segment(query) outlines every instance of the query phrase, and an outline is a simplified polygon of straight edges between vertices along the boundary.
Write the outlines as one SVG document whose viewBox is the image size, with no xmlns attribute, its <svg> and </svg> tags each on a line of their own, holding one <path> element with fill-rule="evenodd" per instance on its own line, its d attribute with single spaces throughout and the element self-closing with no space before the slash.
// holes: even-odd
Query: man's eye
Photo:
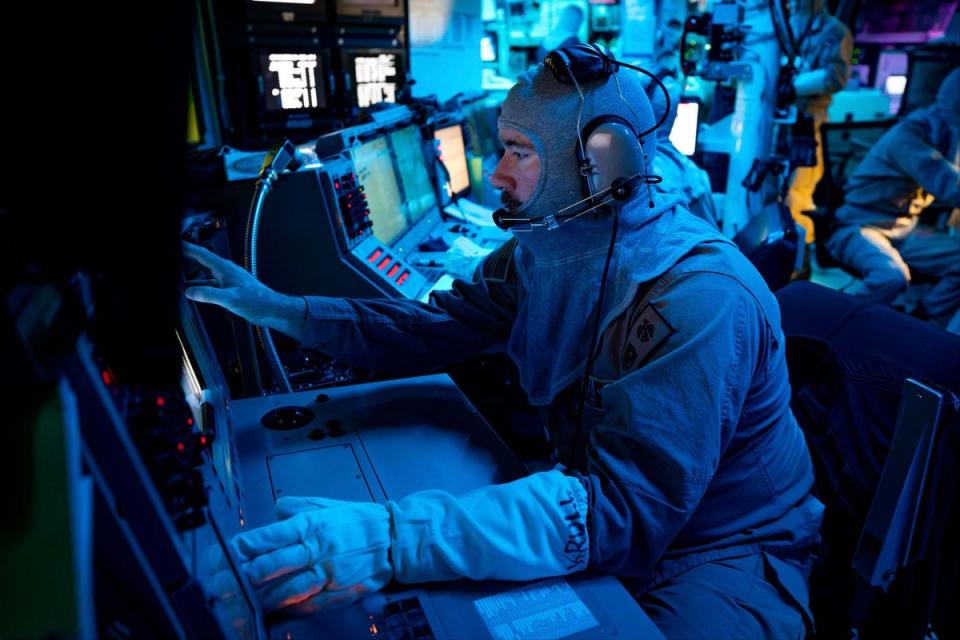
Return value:
<svg viewBox="0 0 960 640">
<path fill-rule="evenodd" d="M 529 156 L 527 155 L 529 154 L 514 151 L 513 154 L 518 160 L 522 160 Z"/>
</svg>

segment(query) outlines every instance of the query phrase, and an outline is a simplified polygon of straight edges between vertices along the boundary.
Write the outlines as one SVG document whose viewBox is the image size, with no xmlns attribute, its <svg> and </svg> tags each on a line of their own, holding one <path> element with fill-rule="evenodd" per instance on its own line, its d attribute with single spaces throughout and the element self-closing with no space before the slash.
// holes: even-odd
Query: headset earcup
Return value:
<svg viewBox="0 0 960 640">
<path fill-rule="evenodd" d="M 649 173 L 642 145 L 636 136 L 634 129 L 627 121 L 615 116 L 602 116 L 589 123 L 580 134 L 584 144 L 582 151 L 577 144 L 577 159 L 580 167 L 589 166 L 590 171 L 582 171 L 583 191 L 586 197 L 610 187 L 617 178 L 626 178 Z"/>
</svg>

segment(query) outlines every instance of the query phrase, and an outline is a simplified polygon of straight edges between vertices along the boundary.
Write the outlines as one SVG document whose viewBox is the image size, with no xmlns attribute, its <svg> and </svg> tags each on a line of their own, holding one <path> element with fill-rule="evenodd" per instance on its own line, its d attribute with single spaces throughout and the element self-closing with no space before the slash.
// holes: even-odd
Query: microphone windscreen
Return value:
<svg viewBox="0 0 960 640">
<path fill-rule="evenodd" d="M 493 212 L 492 217 L 495 225 L 502 230 L 508 230 L 514 223 L 505 219 L 509 214 L 509 210 L 505 208 L 499 208 Z"/>
</svg>

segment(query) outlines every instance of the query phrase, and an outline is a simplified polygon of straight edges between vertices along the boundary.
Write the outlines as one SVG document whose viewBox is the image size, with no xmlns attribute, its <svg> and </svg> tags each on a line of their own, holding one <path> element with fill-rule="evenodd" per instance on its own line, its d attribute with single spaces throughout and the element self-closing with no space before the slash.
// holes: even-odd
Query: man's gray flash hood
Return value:
<svg viewBox="0 0 960 640">
<path fill-rule="evenodd" d="M 648 129 L 655 123 L 651 106 L 638 73 L 625 68 L 604 81 L 590 83 L 580 82 L 584 97 L 582 113 L 580 97 L 575 86 L 559 83 L 548 69 L 541 65 L 537 69 L 521 75 L 502 105 L 499 127 L 517 130 L 531 139 L 540 158 L 540 177 L 533 195 L 523 206 L 513 212 L 527 217 L 550 215 L 584 198 L 577 160 L 578 132 L 598 116 L 617 116 L 628 122 L 638 134 Z M 645 136 L 642 142 L 647 164 L 651 171 L 656 145 L 656 131 Z M 637 191 L 646 191 L 642 184 Z"/>
</svg>

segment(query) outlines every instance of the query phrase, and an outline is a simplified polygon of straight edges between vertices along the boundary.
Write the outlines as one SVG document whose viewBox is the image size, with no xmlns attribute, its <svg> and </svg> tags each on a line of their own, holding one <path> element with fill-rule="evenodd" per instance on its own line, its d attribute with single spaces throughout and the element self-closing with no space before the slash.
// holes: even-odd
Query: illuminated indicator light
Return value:
<svg viewBox="0 0 960 640">
<path fill-rule="evenodd" d="M 382 250 L 378 248 L 367 258 L 368 262 L 373 263 L 383 254 Z"/>
<path fill-rule="evenodd" d="M 353 207 L 352 203 L 348 202 L 347 204 L 347 208 L 349 209 Z"/>
<path fill-rule="evenodd" d="M 388 271 L 387 276 L 388 278 L 392 278 L 399 272 L 400 268 L 401 268 L 399 264 L 396 264 Z"/>
<path fill-rule="evenodd" d="M 341 186 L 341 184 L 339 180 L 335 180 L 334 185 L 335 183 L 335 188 L 338 190 L 340 190 Z"/>
<path fill-rule="evenodd" d="M 162 396 L 158 396 L 156 399 L 156 405 L 159 407 L 163 407 L 165 404 L 165 400 Z"/>
<path fill-rule="evenodd" d="M 409 278 L 410 272 L 408 271 L 404 271 L 399 277 L 397 280 L 397 285 L 402 285 Z"/>
<path fill-rule="evenodd" d="M 390 256 L 386 256 L 377 266 L 378 270 L 382 271 L 392 262 L 392 258 Z"/>
<path fill-rule="evenodd" d="M 101 372 L 101 376 L 104 384 L 109 386 L 113 383 L 113 379 L 109 371 L 105 370 Z"/>
<path fill-rule="evenodd" d="M 206 445 L 207 444 L 207 440 L 205 436 L 201 436 L 200 438 L 200 442 L 202 445 Z"/>
<path fill-rule="evenodd" d="M 179 452 L 183 452 L 185 449 L 185 447 L 183 443 L 181 442 L 179 443 L 177 443 L 177 449 Z"/>
<path fill-rule="evenodd" d="M 192 418 L 187 418 L 186 423 L 188 426 L 192 426 L 194 422 Z"/>
</svg>

